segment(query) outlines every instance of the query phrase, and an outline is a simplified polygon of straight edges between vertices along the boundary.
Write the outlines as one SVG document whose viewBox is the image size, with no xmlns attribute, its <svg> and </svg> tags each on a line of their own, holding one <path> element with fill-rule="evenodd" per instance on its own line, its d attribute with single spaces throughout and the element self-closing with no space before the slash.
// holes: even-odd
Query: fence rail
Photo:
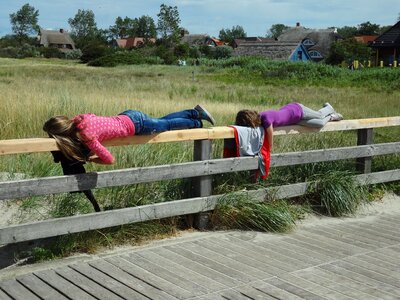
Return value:
<svg viewBox="0 0 400 300">
<path fill-rule="evenodd" d="M 194 141 L 194 162 L 157 166 L 88 173 L 76 175 L 58 176 L 0 182 L 0 200 L 92 189 L 183 178 L 196 178 L 193 198 L 109 211 L 9 226 L 0 228 L 0 244 L 5 244 L 103 228 L 131 223 L 181 215 L 199 213 L 214 209 L 216 202 L 225 195 L 211 195 L 211 181 L 212 175 L 239 171 L 256 170 L 258 166 L 258 159 L 253 157 L 221 159 L 211 159 L 211 139 L 233 138 L 233 129 L 228 127 L 216 127 L 208 129 L 197 129 L 166 132 L 151 136 L 139 136 L 115 140 L 107 143 L 108 146 L 183 141 Z M 357 159 L 357 163 L 363 165 L 362 172 L 369 173 L 364 164 L 367 160 L 367 166 L 372 156 L 400 153 L 400 142 L 372 144 L 372 128 L 400 126 L 400 117 L 348 120 L 328 124 L 320 130 L 297 126 L 275 128 L 274 135 L 351 130 L 358 130 L 358 146 L 273 154 L 271 158 L 271 167 L 275 167 L 349 159 Z M 0 155 L 57 150 L 53 139 L 46 138 L 11 140 L 0 141 Z M 268 194 L 272 194 L 277 198 L 287 198 L 304 195 L 310 182 L 293 184 L 246 192 L 257 201 L 262 201 Z M 400 180 L 400 169 L 358 175 L 354 176 L 360 184 L 373 184 Z"/>
</svg>

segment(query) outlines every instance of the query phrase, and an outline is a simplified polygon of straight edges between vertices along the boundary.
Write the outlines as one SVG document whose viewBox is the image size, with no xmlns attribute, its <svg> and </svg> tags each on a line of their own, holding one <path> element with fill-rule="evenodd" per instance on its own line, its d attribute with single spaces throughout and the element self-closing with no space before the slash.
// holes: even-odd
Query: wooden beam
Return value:
<svg viewBox="0 0 400 300">
<path fill-rule="evenodd" d="M 111 187 L 134 184 L 193 177 L 204 176 L 233 172 L 254 170 L 258 169 L 258 158 L 250 157 L 242 157 L 240 158 L 218 159 L 175 164 L 97 172 L 75 175 L 46 177 L 42 178 L 0 182 L 0 200 L 21 198 L 25 197 L 67 192 L 88 190 L 89 189 Z M 383 155 L 399 153 L 400 146 L 400 142 L 347 147 L 297 152 L 280 153 L 271 155 L 271 167 L 275 167 L 349 159 L 370 156 Z M 207 192 L 198 192 L 192 196 L 205 196 L 210 193 L 211 186 L 207 185 Z"/>
<path fill-rule="evenodd" d="M 233 137 L 233 129 L 224 125 L 223 127 L 218 127 L 170 131 L 165 132 L 153 135 L 137 136 L 114 139 L 105 142 L 104 146 L 112 146 L 133 145 L 154 143 L 192 141 L 206 139 L 220 139 Z M 376 118 L 352 120 L 344 120 L 337 122 L 330 122 L 321 129 L 312 128 L 296 125 L 275 128 L 274 135 L 280 135 L 306 133 L 338 131 L 372 128 L 395 126 L 400 125 L 400 117 L 387 117 L 383 118 Z M 22 139 L 0 140 L 0 155 L 54 151 L 58 150 L 54 140 L 50 138 L 31 138 L 27 139 Z"/>
<path fill-rule="evenodd" d="M 133 223 L 182 215 L 197 213 L 213 210 L 220 199 L 228 197 L 230 195 L 216 195 L 214 196 L 186 199 L 141 206 L 75 216 L 52 219 L 42 221 L 4 227 L 0 228 L 0 245 L 68 234 L 87 231 Z M 234 194 L 240 194 L 247 195 L 254 198 L 254 201 L 264 201 L 270 194 L 275 199 L 287 198 L 300 196 L 305 194 L 310 183 L 300 183 L 253 191 L 239 192 Z M 400 169 L 388 171 L 365 174 L 354 176 L 360 185 L 369 184 L 373 184 L 400 180 Z"/>
<path fill-rule="evenodd" d="M 138 168 L 132 168 L 119 170 L 85 173 L 87 174 L 58 176 L 12 181 L 0 182 L 0 200 L 21 198 L 25 197 L 67 192 L 89 190 L 89 189 L 109 187 L 159 181 L 202 176 L 225 173 L 235 171 L 256 170 L 258 166 L 258 158 L 248 157 L 244 158 L 238 158 L 220 159 L 176 164 L 157 166 Z M 200 194 L 196 196 L 205 196 Z"/>
</svg>

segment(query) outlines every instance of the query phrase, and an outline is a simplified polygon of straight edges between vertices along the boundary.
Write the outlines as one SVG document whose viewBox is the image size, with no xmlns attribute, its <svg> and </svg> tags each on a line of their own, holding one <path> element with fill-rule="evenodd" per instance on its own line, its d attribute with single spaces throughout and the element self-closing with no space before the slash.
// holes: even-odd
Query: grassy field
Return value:
<svg viewBox="0 0 400 300">
<path fill-rule="evenodd" d="M 100 115 L 113 115 L 129 108 L 140 110 L 156 117 L 175 111 L 193 107 L 198 103 L 203 103 L 215 118 L 219 126 L 232 124 L 237 110 L 249 108 L 261 111 L 270 108 L 277 108 L 290 101 L 300 102 L 317 110 L 327 101 L 348 119 L 391 116 L 400 116 L 399 70 L 378 69 L 353 72 L 325 67 L 313 66 L 308 71 L 307 66 L 290 64 L 231 66 L 216 62 L 206 62 L 202 65 L 184 67 L 156 65 L 121 66 L 114 68 L 94 68 L 72 61 L 31 59 L 17 60 L 0 58 L 0 119 L 1 139 L 12 139 L 45 136 L 41 126 L 50 116 L 62 114 L 73 116 L 80 113 L 90 112 Z M 180 143 L 123 147 L 114 147 L 110 150 L 116 157 L 116 163 L 111 166 L 87 164 L 86 169 L 95 171 L 190 161 L 192 157 L 192 143 Z M 124 207 L 182 198 L 186 181 L 172 181 L 126 187 L 96 190 L 96 195 L 102 207 L 108 209 Z M 30 219 L 34 213 L 37 219 L 63 216 L 93 211 L 82 195 L 68 195 L 29 198 L 21 203 Z M 312 134 L 307 135 L 275 138 L 274 152 L 282 152 L 355 145 L 357 135 L 353 132 L 340 133 Z M 60 166 L 53 163 L 50 153 L 0 156 L 0 172 L 23 173 L 30 177 L 49 176 L 61 174 Z M 342 161 L 334 163 L 304 165 L 292 169 L 284 168 L 273 169 L 268 180 L 263 185 L 287 184 L 291 182 L 302 181 L 331 169 L 354 171 L 354 161 Z M 240 173 L 227 176 L 216 176 L 216 193 L 229 192 L 247 184 L 247 178 Z M 400 168 L 400 160 L 397 155 L 374 159 L 373 170 Z M 399 141 L 400 129 L 376 129 L 375 142 Z M 222 142 L 217 142 L 214 147 L 214 157 L 222 157 Z M 23 213 L 18 221 L 24 222 Z"/>
</svg>

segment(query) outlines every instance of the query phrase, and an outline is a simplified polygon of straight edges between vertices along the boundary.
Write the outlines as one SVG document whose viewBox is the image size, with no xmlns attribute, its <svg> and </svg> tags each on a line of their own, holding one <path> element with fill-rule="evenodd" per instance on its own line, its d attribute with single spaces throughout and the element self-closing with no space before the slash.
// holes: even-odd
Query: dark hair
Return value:
<svg viewBox="0 0 400 300">
<path fill-rule="evenodd" d="M 245 109 L 238 112 L 236 116 L 235 125 L 242 126 L 252 127 L 255 128 L 261 126 L 261 120 L 260 116 L 257 111 L 253 110 L 249 110 Z"/>
</svg>

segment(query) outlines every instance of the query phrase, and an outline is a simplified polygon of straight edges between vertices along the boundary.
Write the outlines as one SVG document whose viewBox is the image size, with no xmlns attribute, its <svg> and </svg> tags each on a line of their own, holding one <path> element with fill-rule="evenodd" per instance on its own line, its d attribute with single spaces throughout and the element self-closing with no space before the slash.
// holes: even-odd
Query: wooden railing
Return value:
<svg viewBox="0 0 400 300">
<path fill-rule="evenodd" d="M 182 178 L 193 178 L 193 198 L 88 214 L 8 226 L 0 228 L 0 244 L 5 244 L 55 236 L 169 217 L 190 214 L 198 214 L 198 226 L 201 227 L 205 215 L 200 213 L 212 210 L 223 195 L 212 195 L 212 175 L 239 171 L 254 170 L 258 169 L 258 159 L 253 157 L 218 159 L 212 159 L 211 144 L 214 139 L 233 138 L 233 130 L 229 127 L 214 127 L 207 129 L 198 129 L 171 131 L 149 136 L 137 136 L 112 140 L 106 143 L 107 146 L 185 141 L 194 141 L 194 162 L 138 168 L 133 168 L 73 175 L 48 177 L 0 182 L 0 200 L 76 191 Z M 356 176 L 356 180 L 361 184 L 373 184 L 400 180 L 400 169 L 371 173 L 371 160 L 372 156 L 400 153 L 400 142 L 373 144 L 372 133 L 374 128 L 400 126 L 400 117 L 370 119 L 350 120 L 329 123 L 321 130 L 298 126 L 279 127 L 275 129 L 274 135 L 299 134 L 318 132 L 357 130 L 358 138 L 357 146 L 275 154 L 271 155 L 271 167 L 284 166 L 349 159 L 357 159 L 357 165 L 362 174 Z M 0 155 L 6 155 L 22 153 L 45 152 L 57 150 L 54 140 L 49 138 L 36 138 L 32 139 L 6 140 L 0 141 Z M 270 193 L 279 199 L 300 196 L 306 193 L 309 183 L 298 183 L 252 191 L 242 192 L 250 195 L 256 201 L 262 201 Z"/>
</svg>

